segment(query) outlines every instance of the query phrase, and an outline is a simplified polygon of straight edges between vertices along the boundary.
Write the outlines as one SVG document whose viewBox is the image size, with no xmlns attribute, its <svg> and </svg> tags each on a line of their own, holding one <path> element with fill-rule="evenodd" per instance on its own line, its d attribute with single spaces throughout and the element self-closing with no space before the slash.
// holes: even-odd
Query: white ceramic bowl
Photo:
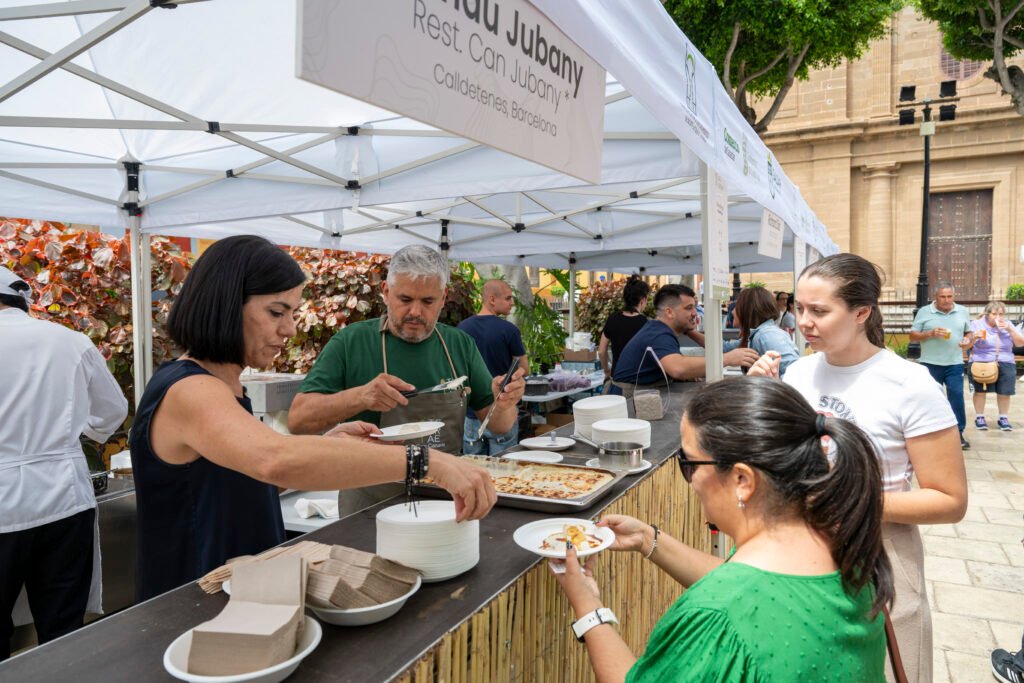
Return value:
<svg viewBox="0 0 1024 683">
<path fill-rule="evenodd" d="M 415 583 L 408 593 L 391 601 L 368 607 L 349 609 L 323 608 L 307 603 L 307 608 L 311 611 L 321 620 L 327 623 L 343 626 L 361 626 L 380 622 L 396 614 L 404 605 L 409 598 L 418 591 L 422 584 L 422 577 L 418 577 Z"/>
<path fill-rule="evenodd" d="M 316 620 L 308 616 L 304 616 L 304 629 L 297 645 L 295 656 L 274 666 L 248 673 L 223 676 L 211 676 L 192 674 L 187 671 L 187 666 L 192 636 L 191 628 L 172 642 L 165 651 L 163 661 L 166 671 L 175 678 L 192 683 L 277 683 L 284 680 L 295 671 L 303 659 L 309 655 L 318 645 L 322 636 L 322 628 Z"/>
<path fill-rule="evenodd" d="M 649 421 L 630 418 L 623 419 L 611 419 L 594 422 L 591 426 L 592 440 L 599 443 L 612 441 L 640 443 L 644 448 L 649 448 L 651 443 L 651 426 Z"/>
</svg>

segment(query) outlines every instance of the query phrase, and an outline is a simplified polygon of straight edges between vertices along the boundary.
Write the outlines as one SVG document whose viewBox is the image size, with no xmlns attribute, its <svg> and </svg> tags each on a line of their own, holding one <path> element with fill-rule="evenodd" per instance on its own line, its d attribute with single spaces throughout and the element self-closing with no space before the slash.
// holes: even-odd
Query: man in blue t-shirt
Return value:
<svg viewBox="0 0 1024 683">
<path fill-rule="evenodd" d="M 480 313 L 470 317 L 460 323 L 457 328 L 468 334 L 474 339 L 491 374 L 495 376 L 505 376 L 514 358 L 518 357 L 518 363 L 525 373 L 529 373 L 529 366 L 520 330 L 516 326 L 500 317 L 510 313 L 514 303 L 514 295 L 510 286 L 502 280 L 492 279 L 484 283 L 481 294 L 482 301 Z M 463 454 L 496 455 L 518 442 L 518 425 L 514 424 L 510 431 L 498 435 L 486 430 L 482 438 L 478 438 L 480 422 L 474 414 L 467 413 L 464 433 Z"/>
<path fill-rule="evenodd" d="M 957 419 L 962 449 L 967 450 L 971 445 L 963 436 L 966 420 L 964 401 L 964 351 L 971 347 L 970 332 L 971 318 L 967 309 L 955 302 L 953 284 L 941 281 L 935 288 L 934 300 L 931 304 L 921 308 L 915 316 L 909 336 L 911 342 L 920 342 L 921 348 L 919 363 L 927 368 L 933 379 L 945 387 L 948 401 Z"/>
<path fill-rule="evenodd" d="M 658 289 L 654 302 L 656 318 L 646 323 L 625 347 L 616 365 L 613 380 L 618 392 L 630 396 L 637 387 L 659 385 L 665 381 L 652 353 L 660 362 L 670 380 L 687 380 L 705 377 L 705 361 L 703 357 L 684 356 L 680 352 L 678 335 L 684 334 L 704 347 L 704 335 L 697 330 L 697 311 L 695 293 L 691 288 L 680 284 L 669 284 Z M 738 348 L 723 354 L 724 365 L 748 367 L 758 359 L 757 351 L 749 348 Z"/>
</svg>

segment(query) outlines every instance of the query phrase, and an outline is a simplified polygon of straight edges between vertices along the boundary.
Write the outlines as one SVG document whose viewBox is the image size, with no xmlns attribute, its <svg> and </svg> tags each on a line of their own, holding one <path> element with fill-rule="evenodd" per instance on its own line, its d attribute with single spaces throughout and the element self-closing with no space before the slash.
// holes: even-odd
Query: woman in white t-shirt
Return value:
<svg viewBox="0 0 1024 683">
<path fill-rule="evenodd" d="M 836 254 L 810 265 L 801 273 L 796 290 L 797 325 L 815 353 L 791 363 L 783 380 L 798 389 L 818 412 L 854 421 L 873 440 L 881 461 L 885 491 L 883 541 L 895 571 L 896 597 L 891 615 L 909 681 L 930 681 L 932 665 L 931 623 L 923 572 L 923 549 L 917 525 L 959 522 L 967 510 L 967 483 L 956 420 L 940 389 L 924 367 L 900 358 L 884 348 L 882 319 L 878 306 L 882 280 L 875 264 L 853 254 Z M 779 377 L 777 355 L 769 352 L 752 367 L 747 374 Z M 920 487 L 912 490 L 911 479 L 916 475 Z"/>
</svg>

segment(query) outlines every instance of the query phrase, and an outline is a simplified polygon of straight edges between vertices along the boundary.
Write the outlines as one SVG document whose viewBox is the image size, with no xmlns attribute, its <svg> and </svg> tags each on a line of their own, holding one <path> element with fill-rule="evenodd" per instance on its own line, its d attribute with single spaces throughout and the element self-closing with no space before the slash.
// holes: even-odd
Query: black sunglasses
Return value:
<svg viewBox="0 0 1024 683">
<path fill-rule="evenodd" d="M 732 463 L 719 460 L 692 460 L 688 459 L 681 446 L 675 453 L 676 460 L 682 475 L 687 483 L 691 483 L 693 474 L 698 466 L 705 465 L 710 465 L 731 466 Z"/>
</svg>

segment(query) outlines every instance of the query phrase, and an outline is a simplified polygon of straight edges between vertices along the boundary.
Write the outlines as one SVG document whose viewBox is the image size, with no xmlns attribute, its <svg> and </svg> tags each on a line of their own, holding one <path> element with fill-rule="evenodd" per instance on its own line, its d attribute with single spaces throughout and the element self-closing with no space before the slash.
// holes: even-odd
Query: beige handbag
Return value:
<svg viewBox="0 0 1024 683">
<path fill-rule="evenodd" d="M 987 385 L 996 383 L 999 374 L 998 365 L 998 357 L 1000 346 L 1000 335 L 997 329 L 996 340 L 995 361 L 979 362 L 973 360 L 973 348 L 972 351 L 972 361 L 970 367 L 971 376 L 975 382 L 982 385 L 987 391 Z"/>
</svg>

